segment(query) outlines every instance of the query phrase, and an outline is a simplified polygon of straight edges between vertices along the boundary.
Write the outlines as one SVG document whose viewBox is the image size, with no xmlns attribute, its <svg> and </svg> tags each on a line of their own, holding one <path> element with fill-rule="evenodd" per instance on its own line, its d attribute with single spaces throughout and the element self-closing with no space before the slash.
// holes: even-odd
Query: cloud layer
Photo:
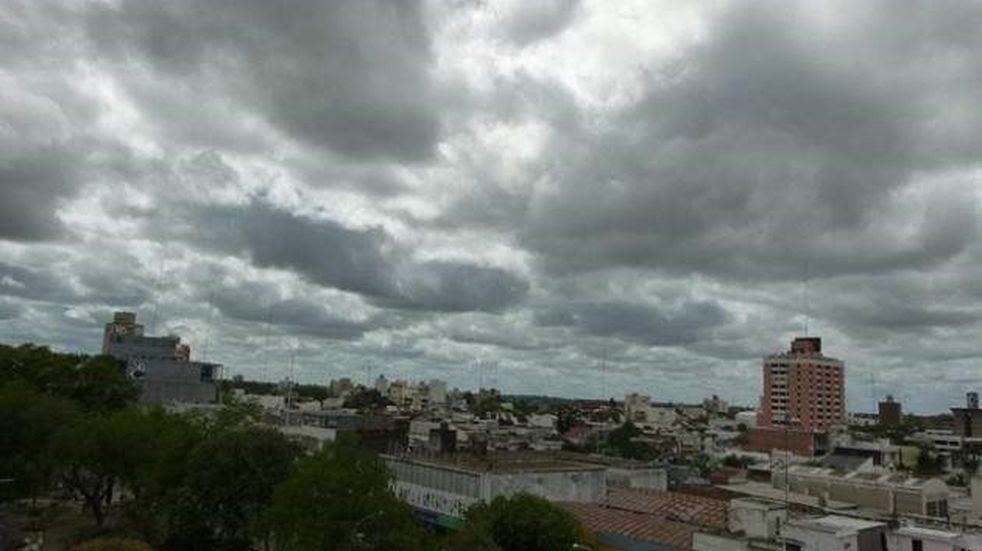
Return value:
<svg viewBox="0 0 982 551">
<path fill-rule="evenodd" d="M 96 350 L 103 322 L 114 308 L 133 309 L 156 332 L 181 333 L 197 352 L 252 378 L 284 377 L 291 356 L 307 382 L 384 372 L 396 377 L 442 377 L 456 385 L 495 384 L 507 391 L 597 396 L 643 390 L 662 400 L 693 400 L 715 393 L 750 406 L 759 391 L 759 358 L 808 328 L 848 364 L 850 408 L 864 410 L 888 391 L 922 412 L 954 406 L 979 380 L 982 280 L 979 214 L 982 138 L 981 6 L 971 2 L 911 2 L 901 11 L 891 2 L 703 2 L 501 1 L 190 2 L 12 0 L 0 11 L 0 177 L 0 335 L 7 341 L 32 340 L 70 349 Z"/>
</svg>

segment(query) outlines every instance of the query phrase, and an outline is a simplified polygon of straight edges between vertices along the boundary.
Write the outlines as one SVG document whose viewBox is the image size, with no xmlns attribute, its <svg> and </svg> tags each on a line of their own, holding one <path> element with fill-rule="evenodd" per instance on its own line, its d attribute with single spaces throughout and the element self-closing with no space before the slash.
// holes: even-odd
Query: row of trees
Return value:
<svg viewBox="0 0 982 551">
<path fill-rule="evenodd" d="M 258 413 L 247 405 L 230 404 L 212 416 L 171 414 L 162 410 L 133 406 L 139 392 L 110 359 L 56 354 L 39 347 L 0 348 L 0 428 L 0 479 L 13 479 L 3 489 L 5 496 L 31 499 L 50 494 L 79 501 L 103 536 L 119 536 L 140 540 L 159 550 L 213 551 L 252 549 L 291 551 L 399 549 L 409 551 L 567 551 L 578 538 L 577 523 L 567 512 L 537 497 L 520 495 L 472 508 L 463 532 L 438 535 L 417 522 L 411 509 L 390 491 L 390 476 L 379 456 L 344 439 L 312 455 L 306 454 L 276 430 L 258 423 Z M 91 549 L 102 549 L 103 542 L 89 543 Z"/>
</svg>

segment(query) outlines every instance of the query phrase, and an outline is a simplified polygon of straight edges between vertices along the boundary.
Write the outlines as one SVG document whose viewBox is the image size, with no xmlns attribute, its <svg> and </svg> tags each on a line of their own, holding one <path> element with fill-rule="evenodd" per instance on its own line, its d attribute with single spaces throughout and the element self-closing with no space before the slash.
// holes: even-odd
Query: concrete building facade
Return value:
<svg viewBox="0 0 982 551">
<path fill-rule="evenodd" d="M 885 523 L 840 516 L 826 516 L 817 518 L 796 519 L 788 522 L 782 533 L 786 551 L 828 551 L 832 550 L 883 551 L 887 548 L 886 543 L 890 527 Z"/>
<path fill-rule="evenodd" d="M 526 492 L 554 501 L 600 503 L 607 493 L 607 471 L 604 467 L 561 460 L 544 454 L 526 453 L 502 453 L 480 457 L 462 454 L 425 456 L 419 455 L 382 455 L 382 459 L 394 476 L 393 489 L 399 497 L 417 509 L 434 525 L 457 526 L 468 508 L 480 502 L 488 502 L 496 497 Z"/>
<path fill-rule="evenodd" d="M 887 395 L 885 400 L 878 403 L 878 421 L 881 425 L 894 426 L 899 425 L 902 420 L 902 408 L 900 403 L 895 401 L 892 395 Z"/>
<path fill-rule="evenodd" d="M 878 473 L 856 472 L 841 474 L 832 469 L 804 466 L 793 466 L 788 469 L 787 481 L 791 492 L 813 496 L 825 501 L 836 501 L 856 505 L 861 508 L 894 515 L 906 515 L 947 518 L 950 490 L 941 479 L 922 479 L 894 473 Z M 772 487 L 782 490 L 785 486 L 785 474 L 783 470 L 777 470 L 772 473 Z"/>
<path fill-rule="evenodd" d="M 116 358 L 129 376 L 142 386 L 140 402 L 148 404 L 191 403 L 218 403 L 218 387 L 222 366 L 218 364 L 190 361 L 190 348 L 176 336 L 151 337 L 144 334 L 144 327 L 136 322 L 136 315 L 131 312 L 115 312 L 112 321 L 105 326 L 102 349 L 102 353 Z"/>
<path fill-rule="evenodd" d="M 763 393 L 758 410 L 758 427 L 772 427 L 790 424 L 805 431 L 824 431 L 846 424 L 845 382 L 844 363 L 840 360 L 822 355 L 821 339 L 816 337 L 800 337 L 793 340 L 788 352 L 770 355 L 763 359 Z"/>
</svg>

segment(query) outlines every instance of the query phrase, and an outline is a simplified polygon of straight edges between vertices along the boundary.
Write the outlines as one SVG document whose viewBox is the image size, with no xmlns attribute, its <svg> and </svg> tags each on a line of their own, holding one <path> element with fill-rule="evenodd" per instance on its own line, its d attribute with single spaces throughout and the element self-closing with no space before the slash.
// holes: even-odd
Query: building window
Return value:
<svg viewBox="0 0 982 551">
<path fill-rule="evenodd" d="M 912 539 L 911 544 L 911 550 L 914 551 L 923 551 L 923 544 L 922 540 L 918 539 Z"/>
</svg>

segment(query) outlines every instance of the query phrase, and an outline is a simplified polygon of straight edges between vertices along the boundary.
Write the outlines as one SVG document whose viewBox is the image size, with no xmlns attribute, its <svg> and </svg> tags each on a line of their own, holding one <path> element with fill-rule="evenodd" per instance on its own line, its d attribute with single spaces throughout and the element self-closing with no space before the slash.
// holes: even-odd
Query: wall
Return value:
<svg viewBox="0 0 982 551">
<path fill-rule="evenodd" d="M 700 533 L 695 533 L 693 536 L 693 551 L 747 551 L 749 548 L 747 542 L 732 538 Z"/>
<path fill-rule="evenodd" d="M 783 535 L 791 541 L 798 542 L 801 546 L 801 551 L 824 551 L 848 549 L 853 550 L 857 550 L 857 539 L 855 536 L 844 538 L 839 538 L 830 533 L 813 530 L 808 530 L 800 528 L 792 524 L 784 526 Z"/>
<path fill-rule="evenodd" d="M 213 364 L 162 359 L 149 359 L 147 360 L 131 360 L 130 362 L 141 362 L 145 369 L 143 376 L 137 379 L 143 389 L 140 399 L 140 403 L 153 404 L 161 404 L 173 402 L 204 403 L 217 403 L 218 386 L 215 382 L 220 366 Z"/>
<path fill-rule="evenodd" d="M 770 504 L 763 504 L 750 499 L 735 499 L 730 501 L 728 526 L 729 532 L 742 533 L 751 538 L 766 539 L 776 537 L 780 528 L 787 520 L 787 511 L 783 508 L 775 508 Z"/>
<path fill-rule="evenodd" d="M 668 487 L 666 470 L 658 468 L 626 469 L 621 469 L 612 467 L 608 468 L 607 485 L 611 487 L 618 487 L 638 489 L 649 489 L 653 490 L 666 491 Z"/>
<path fill-rule="evenodd" d="M 812 456 L 815 452 L 815 433 L 795 430 L 784 431 L 783 429 L 753 428 L 748 431 L 748 449 L 753 451 L 766 452 L 789 449 L 794 455 Z"/>
<path fill-rule="evenodd" d="M 889 547 L 890 551 L 912 551 L 912 538 L 909 536 L 892 534 L 888 537 Z M 926 540 L 922 539 L 923 551 L 955 551 L 954 546 L 950 543 L 941 542 Z"/>
<path fill-rule="evenodd" d="M 600 502 L 606 497 L 607 474 L 605 469 L 540 472 L 489 473 L 485 475 L 486 485 L 482 490 L 482 497 L 489 500 L 500 495 L 509 495 L 520 492 L 526 492 L 541 496 L 551 500 L 596 503 Z"/>
</svg>

